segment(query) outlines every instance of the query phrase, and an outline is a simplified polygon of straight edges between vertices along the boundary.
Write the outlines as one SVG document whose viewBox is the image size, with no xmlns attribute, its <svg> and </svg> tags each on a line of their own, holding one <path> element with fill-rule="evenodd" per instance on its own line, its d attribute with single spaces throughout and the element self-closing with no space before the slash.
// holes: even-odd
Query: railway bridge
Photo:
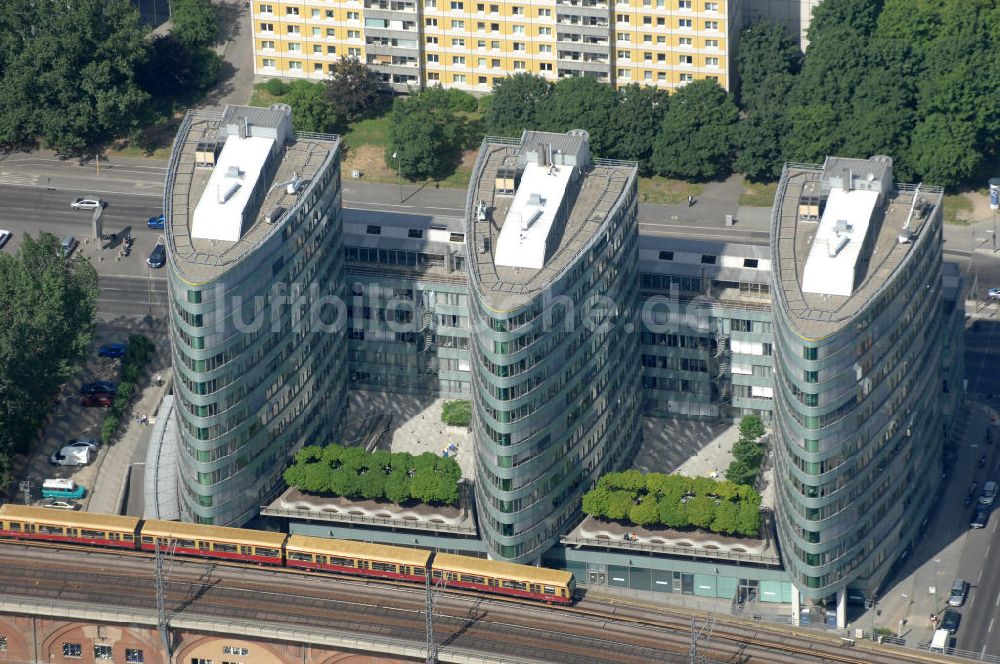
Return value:
<svg viewBox="0 0 1000 664">
<path fill-rule="evenodd" d="M 179 558 L 164 560 L 158 594 L 154 558 L 139 552 L 98 551 L 6 542 L 0 543 L 0 658 L 6 664 L 132 663 L 151 664 L 341 664 L 427 661 L 425 592 L 418 587 L 317 575 L 281 569 L 246 567 Z M 769 627 L 737 619 L 584 598 L 573 607 L 554 607 L 447 592 L 436 595 L 433 632 L 438 662 L 605 664 L 663 662 L 804 664 L 812 661 L 879 664 L 949 661 L 931 654 L 853 642 L 800 629 Z"/>
</svg>

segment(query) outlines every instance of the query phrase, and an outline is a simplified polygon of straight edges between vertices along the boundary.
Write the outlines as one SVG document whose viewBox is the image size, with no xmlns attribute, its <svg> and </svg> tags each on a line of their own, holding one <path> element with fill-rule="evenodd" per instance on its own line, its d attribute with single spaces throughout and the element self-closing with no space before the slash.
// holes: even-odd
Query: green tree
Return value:
<svg viewBox="0 0 1000 664">
<path fill-rule="evenodd" d="M 715 81 L 704 80 L 691 83 L 678 90 L 671 98 L 662 122 L 661 130 L 655 141 L 651 163 L 655 171 L 661 175 L 692 180 L 704 180 L 723 176 L 730 168 L 733 150 L 732 144 L 738 111 L 731 98 Z"/>
<path fill-rule="evenodd" d="M 289 84 L 288 92 L 282 97 L 282 102 L 291 106 L 293 110 L 292 119 L 295 131 L 304 131 L 326 133 L 333 132 L 343 124 L 343 118 L 338 115 L 333 105 L 329 102 L 326 92 L 326 88 L 323 83 L 300 80 L 296 80 Z"/>
<path fill-rule="evenodd" d="M 138 81 L 142 88 L 152 96 L 154 101 L 166 104 L 164 112 L 172 111 L 170 104 L 175 99 L 186 100 L 206 91 L 217 82 L 223 60 L 212 50 L 206 47 L 192 47 L 182 42 L 172 35 L 164 35 L 154 38 L 150 45 L 149 58 L 138 73 Z"/>
<path fill-rule="evenodd" d="M 759 468 L 750 466 L 744 461 L 738 460 L 733 460 L 726 471 L 726 477 L 728 481 L 738 484 L 752 485 L 756 479 Z"/>
<path fill-rule="evenodd" d="M 340 58 L 333 63 L 333 69 L 326 82 L 326 95 L 336 115 L 348 122 L 354 122 L 364 117 L 374 117 L 385 111 L 392 99 L 391 91 L 377 73 L 355 57 Z"/>
<path fill-rule="evenodd" d="M 584 513 L 594 517 L 601 518 L 606 516 L 611 497 L 611 493 L 606 488 L 600 487 L 596 487 L 584 494 L 582 501 L 582 509 Z"/>
<path fill-rule="evenodd" d="M 758 415 L 747 415 L 742 417 L 739 424 L 740 440 L 755 441 L 762 437 L 766 431 L 763 421 Z"/>
<path fill-rule="evenodd" d="M 81 151 L 99 146 L 116 136 L 126 134 L 140 126 L 149 96 L 138 84 L 137 75 L 147 58 L 149 46 L 136 9 L 126 0 L 80 0 L 62 5 L 55 11 L 49 3 L 20 3 L 7 0 L 0 8 L 5 16 L 3 29 L 17 32 L 0 40 L 2 71 L 0 75 L 0 146 L 26 146 L 40 138 L 55 149 Z"/>
<path fill-rule="evenodd" d="M 426 469 L 417 470 L 413 476 L 410 483 L 410 493 L 411 497 L 424 503 L 429 503 L 433 502 L 438 491 L 438 484 L 439 480 L 436 474 L 432 470 Z"/>
<path fill-rule="evenodd" d="M 690 522 L 687 512 L 687 505 L 679 500 L 673 500 L 665 496 L 664 498 L 659 501 L 659 514 L 661 523 L 670 528 L 682 528 L 687 526 Z"/>
<path fill-rule="evenodd" d="M 538 110 L 536 117 L 538 125 L 546 131 L 565 132 L 571 129 L 584 129 L 590 134 L 590 150 L 599 157 L 610 154 L 618 138 L 616 124 L 614 117 L 617 104 L 617 95 L 612 87 L 588 76 L 575 76 L 561 79 L 551 89 Z"/>
<path fill-rule="evenodd" d="M 688 517 L 690 524 L 697 528 L 704 529 L 708 529 L 712 523 L 715 517 L 716 507 L 714 499 L 708 496 L 702 495 L 688 499 L 686 504 Z"/>
<path fill-rule="evenodd" d="M 402 504 L 411 498 L 410 488 L 410 479 L 404 470 L 394 470 L 387 477 L 384 489 L 386 499 L 397 504 Z"/>
<path fill-rule="evenodd" d="M 913 167 L 922 178 L 930 183 L 946 186 L 953 186 L 968 179 L 982 167 L 983 155 L 978 149 L 976 128 L 970 121 L 941 114 L 934 114 L 920 121 L 915 128 L 912 138 L 912 150 L 911 155 Z"/>
<path fill-rule="evenodd" d="M 366 467 L 364 472 L 359 477 L 359 492 L 361 497 L 370 500 L 384 498 L 387 475 L 383 472 Z"/>
<path fill-rule="evenodd" d="M 752 503 L 744 503 L 739 506 L 736 528 L 736 532 L 749 537 L 756 537 L 759 533 L 761 520 L 759 506 Z"/>
<path fill-rule="evenodd" d="M 637 504 L 633 504 L 629 511 L 629 519 L 631 522 L 641 526 L 653 525 L 659 522 L 660 518 L 658 501 L 653 496 L 647 495 Z"/>
<path fill-rule="evenodd" d="M 16 255 L 0 253 L 0 480 L 7 480 L 5 460 L 16 454 L 25 453 L 48 415 L 49 406 L 59 387 L 73 375 L 92 343 L 98 290 L 96 273 L 89 261 L 80 258 L 66 259 L 60 250 L 59 240 L 48 233 L 41 233 L 37 239 L 25 234 Z"/>
<path fill-rule="evenodd" d="M 492 134 L 502 136 L 519 136 L 525 130 L 537 129 L 539 125 L 538 116 L 540 107 L 544 104 L 550 89 L 550 84 L 539 76 L 526 73 L 519 73 L 495 80 L 489 104 L 484 117 L 487 127 Z"/>
<path fill-rule="evenodd" d="M 183 43 L 191 47 L 211 46 L 218 39 L 218 23 L 216 9 L 211 0 L 172 0 L 171 7 L 171 34 Z"/>
<path fill-rule="evenodd" d="M 397 99 L 391 112 L 388 145 L 385 151 L 385 164 L 409 180 L 443 176 L 456 164 L 459 156 L 460 121 L 449 107 L 439 88 L 430 88 L 404 99 Z"/>
<path fill-rule="evenodd" d="M 608 156 L 615 159 L 629 160 L 638 162 L 641 175 L 650 175 L 652 170 L 651 162 L 654 138 L 660 128 L 664 112 L 669 102 L 669 94 L 652 86 L 634 83 L 619 89 L 618 94 L 618 104 L 615 114 L 616 125 L 615 134 L 617 139 L 611 146 Z"/>
<path fill-rule="evenodd" d="M 783 137 L 786 130 L 786 118 L 783 111 L 765 110 L 753 110 L 747 112 L 747 117 L 735 128 L 735 142 L 738 152 L 733 164 L 733 169 L 745 175 L 750 181 L 761 182 L 777 180 L 780 176 L 784 160 Z"/>
<path fill-rule="evenodd" d="M 332 472 L 329 477 L 329 490 L 333 493 L 337 495 L 349 498 L 355 498 L 361 496 L 361 480 L 354 468 L 343 467 Z"/>
<path fill-rule="evenodd" d="M 797 43 L 788 34 L 782 25 L 767 21 L 757 21 L 742 31 L 738 48 L 736 60 L 740 75 L 738 96 L 741 107 L 749 111 L 770 108 L 780 108 L 786 101 L 801 66 L 802 59 Z"/>
<path fill-rule="evenodd" d="M 789 108 L 786 118 L 787 126 L 783 144 L 783 151 L 789 160 L 810 163 L 821 163 L 827 155 L 836 154 L 841 140 L 835 128 L 840 119 L 829 105 L 816 103 Z"/>
<path fill-rule="evenodd" d="M 727 500 L 723 500 L 716 507 L 714 516 L 711 525 L 711 531 L 732 535 L 737 532 L 739 512 L 739 507 L 734 503 Z"/>
<path fill-rule="evenodd" d="M 610 493 L 606 514 L 607 518 L 613 520 L 623 520 L 627 518 L 630 511 L 635 502 L 633 493 L 625 491 L 615 491 Z"/>
</svg>

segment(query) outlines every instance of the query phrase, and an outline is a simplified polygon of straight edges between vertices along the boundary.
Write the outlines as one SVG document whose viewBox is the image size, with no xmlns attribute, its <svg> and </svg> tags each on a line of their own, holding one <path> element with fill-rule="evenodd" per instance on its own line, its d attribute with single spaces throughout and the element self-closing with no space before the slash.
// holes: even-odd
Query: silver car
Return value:
<svg viewBox="0 0 1000 664">
<path fill-rule="evenodd" d="M 90 210 L 104 207 L 104 203 L 99 197 L 93 196 L 85 196 L 81 197 L 77 197 L 71 204 L 72 209 L 86 209 Z"/>
<path fill-rule="evenodd" d="M 978 503 L 989 506 L 993 504 L 998 490 L 998 486 L 996 482 L 993 481 L 989 481 L 984 484 L 982 492 L 978 499 Z"/>
<path fill-rule="evenodd" d="M 960 607 L 963 605 L 969 590 L 969 584 L 967 581 L 959 579 L 953 581 L 948 601 L 949 606 Z"/>
<path fill-rule="evenodd" d="M 52 509 L 73 510 L 77 510 L 81 509 L 81 505 L 74 501 L 66 499 L 52 498 L 47 498 L 35 504 L 38 506 Z"/>
</svg>

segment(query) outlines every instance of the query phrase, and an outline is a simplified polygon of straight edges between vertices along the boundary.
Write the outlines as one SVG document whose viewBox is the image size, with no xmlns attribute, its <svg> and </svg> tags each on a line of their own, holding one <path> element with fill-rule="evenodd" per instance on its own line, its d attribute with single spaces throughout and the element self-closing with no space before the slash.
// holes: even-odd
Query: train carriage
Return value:
<svg viewBox="0 0 1000 664">
<path fill-rule="evenodd" d="M 459 588 L 533 599 L 550 603 L 571 604 L 574 598 L 575 587 L 573 573 L 543 568 L 444 553 L 437 553 L 434 558 L 432 571 L 435 582 L 444 579 L 446 588 Z"/>
<path fill-rule="evenodd" d="M 298 535 L 290 535 L 285 546 L 286 565 L 290 567 L 339 573 L 420 582 L 424 582 L 431 555 L 431 551 L 378 544 L 372 544 L 347 540 L 337 540 Z"/>
<path fill-rule="evenodd" d="M 137 517 L 111 515 L 83 512 L 66 512 L 43 508 L 10 504 L 0 505 L 0 537 L 72 543 L 130 549 L 135 549 L 140 521 Z"/>
<path fill-rule="evenodd" d="M 161 550 L 172 550 L 177 554 L 271 565 L 282 565 L 282 548 L 287 534 L 216 526 L 157 520 L 146 520 L 141 529 L 140 548 L 144 551 L 154 551 L 157 540 Z"/>
</svg>

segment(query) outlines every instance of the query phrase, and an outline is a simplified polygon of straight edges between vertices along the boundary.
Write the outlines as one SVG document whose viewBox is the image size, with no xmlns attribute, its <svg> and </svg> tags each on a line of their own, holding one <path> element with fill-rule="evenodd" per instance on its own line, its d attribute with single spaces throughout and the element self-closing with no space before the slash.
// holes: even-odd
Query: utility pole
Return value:
<svg viewBox="0 0 1000 664">
<path fill-rule="evenodd" d="M 154 537 L 155 561 L 155 579 L 157 614 L 157 627 L 161 637 L 167 662 L 169 664 L 171 660 L 171 651 L 168 618 L 165 607 L 165 576 L 163 572 L 163 563 L 164 553 L 160 547 L 159 538 Z"/>
<path fill-rule="evenodd" d="M 426 664 L 437 664 L 437 647 L 434 639 L 433 626 L 433 614 L 434 606 L 438 594 L 446 585 L 446 579 L 443 572 L 440 580 L 437 585 L 432 585 L 431 579 L 432 575 L 429 567 L 425 569 L 425 587 L 426 637 L 427 649 Z"/>
<path fill-rule="evenodd" d="M 397 175 L 399 190 L 399 201 L 401 205 L 403 202 L 403 188 L 401 174 L 401 157 L 397 151 L 393 153 L 392 157 L 397 161 Z"/>
<path fill-rule="evenodd" d="M 23 501 L 25 505 L 29 505 L 31 501 L 32 491 L 32 484 L 31 480 L 25 480 L 20 482 L 19 487 L 20 492 L 22 492 L 23 496 Z"/>
</svg>

